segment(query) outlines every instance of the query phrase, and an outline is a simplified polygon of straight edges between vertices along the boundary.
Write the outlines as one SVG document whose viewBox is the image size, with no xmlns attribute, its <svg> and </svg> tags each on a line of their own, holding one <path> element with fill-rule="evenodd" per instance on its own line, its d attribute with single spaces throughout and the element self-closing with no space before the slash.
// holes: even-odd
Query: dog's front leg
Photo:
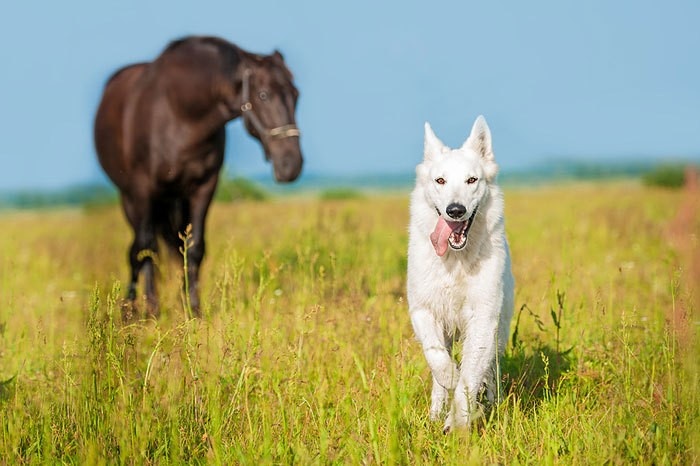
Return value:
<svg viewBox="0 0 700 466">
<path fill-rule="evenodd" d="M 477 409 L 477 396 L 484 382 L 493 377 L 493 369 L 497 355 L 497 334 L 498 321 L 492 313 L 482 311 L 482 313 L 476 315 L 468 322 L 463 347 L 459 382 L 456 387 L 451 408 L 445 425 L 445 429 L 467 425 L 471 420 L 473 415 Z"/>
<path fill-rule="evenodd" d="M 440 384 L 434 376 L 432 377 L 431 404 L 429 414 L 430 421 L 437 421 L 441 419 L 443 415 L 446 402 L 448 398 L 449 394 L 448 390 Z"/>
<path fill-rule="evenodd" d="M 459 372 L 456 364 L 452 358 L 449 348 L 445 340 L 445 334 L 443 328 L 431 312 L 425 309 L 420 309 L 411 312 L 411 320 L 416 335 L 422 346 L 428 364 L 431 370 L 433 378 L 433 385 L 431 395 L 430 419 L 436 420 L 440 417 L 449 391 L 454 390 L 459 380 Z"/>
</svg>

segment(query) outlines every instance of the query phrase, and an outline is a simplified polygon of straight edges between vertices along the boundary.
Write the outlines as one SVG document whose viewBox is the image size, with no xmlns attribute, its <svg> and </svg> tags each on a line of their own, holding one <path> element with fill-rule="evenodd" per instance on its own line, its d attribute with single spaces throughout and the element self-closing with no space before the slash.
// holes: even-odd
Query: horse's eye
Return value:
<svg viewBox="0 0 700 466">
<path fill-rule="evenodd" d="M 268 95 L 266 91 L 261 91 L 260 90 L 259 95 L 260 100 L 264 100 L 263 101 L 268 99 Z"/>
<path fill-rule="evenodd" d="M 471 184 L 475 183 L 478 179 L 475 177 L 471 177 L 466 180 L 467 184 Z"/>
<path fill-rule="evenodd" d="M 443 185 L 447 182 L 446 181 L 444 178 L 440 177 L 436 179 L 435 178 L 435 182 L 439 184 L 439 185 Z"/>
</svg>

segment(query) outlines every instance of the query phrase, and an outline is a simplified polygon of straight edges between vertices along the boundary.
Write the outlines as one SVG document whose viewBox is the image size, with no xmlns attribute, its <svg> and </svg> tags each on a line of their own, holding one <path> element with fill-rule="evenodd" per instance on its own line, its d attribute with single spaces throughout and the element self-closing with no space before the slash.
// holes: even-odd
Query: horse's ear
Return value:
<svg viewBox="0 0 700 466">
<path fill-rule="evenodd" d="M 290 70 L 287 67 L 284 61 L 284 57 L 279 50 L 275 49 L 273 53 L 270 56 L 274 64 L 283 69 L 289 79 L 293 81 L 294 77 Z"/>
</svg>

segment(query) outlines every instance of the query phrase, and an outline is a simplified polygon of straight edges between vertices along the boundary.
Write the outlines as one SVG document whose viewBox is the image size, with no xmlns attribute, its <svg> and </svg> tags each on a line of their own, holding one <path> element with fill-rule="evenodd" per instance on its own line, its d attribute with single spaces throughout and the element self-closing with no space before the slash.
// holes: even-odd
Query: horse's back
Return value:
<svg viewBox="0 0 700 466">
<path fill-rule="evenodd" d="M 113 74 L 106 83 L 98 110 L 96 115 L 94 129 L 94 141 L 99 161 L 106 173 L 121 190 L 125 187 L 125 183 L 129 178 L 129 166 L 128 155 L 125 149 L 125 130 L 125 113 L 129 104 L 139 80 L 147 69 L 148 63 L 137 63 L 120 69 Z"/>
</svg>

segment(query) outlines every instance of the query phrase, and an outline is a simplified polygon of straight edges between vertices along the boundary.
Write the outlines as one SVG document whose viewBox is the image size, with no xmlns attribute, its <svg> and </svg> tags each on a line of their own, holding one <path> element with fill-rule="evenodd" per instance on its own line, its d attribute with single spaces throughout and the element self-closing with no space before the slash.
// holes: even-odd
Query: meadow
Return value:
<svg viewBox="0 0 700 466">
<path fill-rule="evenodd" d="M 667 235 L 684 195 L 682 191 L 653 188 L 628 182 L 578 183 L 506 190 L 506 226 L 511 245 L 516 283 L 516 307 L 511 342 L 501 363 L 503 400 L 469 428 L 443 435 L 442 424 L 429 421 L 430 374 L 410 325 L 405 296 L 408 192 L 382 195 L 274 198 L 258 201 L 213 204 L 208 221 L 208 252 L 202 272 L 203 320 L 189 320 L 180 287 L 181 267 L 166 255 L 159 259 L 162 318 L 123 324 L 120 317 L 127 276 L 126 252 L 131 236 L 118 206 L 1 212 L 0 255 L 0 464 L 697 464 L 700 460 L 700 389 L 698 377 L 698 310 L 686 272 L 689 260 Z M 696 215 L 692 223 L 697 241 L 700 224 Z"/>
</svg>

